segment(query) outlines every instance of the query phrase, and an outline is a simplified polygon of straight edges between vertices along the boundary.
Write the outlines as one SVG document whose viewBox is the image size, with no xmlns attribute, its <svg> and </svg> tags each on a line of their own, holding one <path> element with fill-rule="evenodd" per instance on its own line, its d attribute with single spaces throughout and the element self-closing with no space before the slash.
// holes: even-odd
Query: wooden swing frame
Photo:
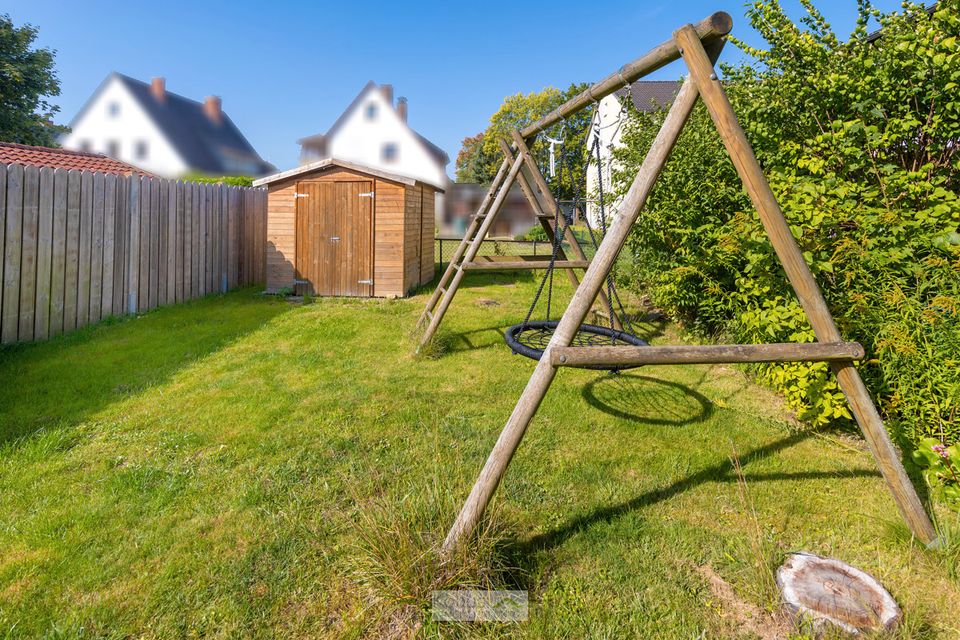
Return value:
<svg viewBox="0 0 960 640">
<path fill-rule="evenodd" d="M 514 150 L 503 142 L 504 160 L 470 227 L 420 320 L 429 321 L 420 346 L 430 341 L 513 182 L 517 180 L 550 235 L 554 231 L 546 220 L 557 205 L 528 150 L 528 143 L 548 127 L 668 63 L 682 58 L 689 72 L 601 244 L 580 282 L 569 268 L 574 294 L 448 535 L 443 548 L 449 552 L 472 533 L 495 492 L 530 423 L 561 366 L 828 361 L 905 523 L 919 540 L 931 547 L 937 543 L 937 533 L 904 469 L 877 410 L 853 363 L 864 356 L 862 345 L 843 341 L 821 292 L 797 244 L 716 75 L 714 64 L 733 25 L 730 15 L 719 11 L 697 24 L 680 27 L 673 37 L 589 88 L 537 122 L 512 135 Z M 606 306 L 603 285 L 618 256 L 699 96 L 704 102 L 791 285 L 815 333 L 816 343 L 641 347 L 570 347 L 571 341 L 599 295 Z M 578 266 L 585 261 L 582 253 L 574 256 Z"/>
</svg>

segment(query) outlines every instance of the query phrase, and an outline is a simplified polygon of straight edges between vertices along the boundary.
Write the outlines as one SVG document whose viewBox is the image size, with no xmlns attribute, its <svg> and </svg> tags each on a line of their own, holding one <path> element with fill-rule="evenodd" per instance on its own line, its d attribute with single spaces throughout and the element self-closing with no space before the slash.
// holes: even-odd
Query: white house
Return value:
<svg viewBox="0 0 960 640">
<path fill-rule="evenodd" d="M 444 190 L 449 180 L 445 171 L 450 159 L 445 152 L 412 129 L 407 123 L 408 103 L 402 96 L 394 103 L 392 85 L 378 85 L 370 81 L 326 132 L 303 138 L 298 141 L 301 146 L 300 163 L 304 165 L 327 159 L 337 159 L 351 162 L 416 179 Z M 436 210 L 438 214 L 443 210 L 443 194 L 437 193 Z"/>
<path fill-rule="evenodd" d="M 622 145 L 622 137 L 626 123 L 625 101 L 629 90 L 624 87 L 602 99 L 594 115 L 586 143 L 591 160 L 587 167 L 586 187 L 589 200 L 587 214 L 592 225 L 600 226 L 600 211 L 597 203 L 597 197 L 600 192 L 598 178 L 596 155 L 594 151 L 594 141 L 599 131 L 600 155 L 603 177 L 603 193 L 612 192 L 611 175 L 617 167 L 612 152 Z M 668 106 L 673 100 L 681 85 L 675 81 L 635 81 L 630 87 L 631 98 L 634 106 L 640 112 L 653 112 Z M 616 214 L 619 202 L 613 202 L 605 208 L 608 219 Z"/>
<path fill-rule="evenodd" d="M 242 175 L 259 176 L 273 171 L 274 167 L 262 159 L 222 109 L 220 97 L 210 96 L 201 103 L 167 91 L 164 78 L 153 78 L 150 84 L 113 72 L 104 80 L 70 123 L 71 130 L 60 142 L 65 149 L 102 153 L 112 158 L 133 164 L 159 176 L 173 178 L 194 172 L 216 175 Z"/>
</svg>

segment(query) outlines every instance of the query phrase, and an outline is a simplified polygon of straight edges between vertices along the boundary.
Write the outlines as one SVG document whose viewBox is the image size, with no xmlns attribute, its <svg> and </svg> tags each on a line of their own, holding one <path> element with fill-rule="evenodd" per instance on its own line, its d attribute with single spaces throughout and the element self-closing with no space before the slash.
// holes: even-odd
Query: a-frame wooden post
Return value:
<svg viewBox="0 0 960 640">
<path fill-rule="evenodd" d="M 817 284 L 809 270 L 716 77 L 712 61 L 704 47 L 705 36 L 702 23 L 696 27 L 687 25 L 674 33 L 674 39 L 650 52 L 659 61 L 655 68 L 683 56 L 690 72 L 670 109 L 598 251 L 575 293 L 443 544 L 448 552 L 471 534 L 497 488 L 532 419 L 565 358 L 573 338 L 617 258 L 698 97 L 702 96 L 792 285 L 814 327 L 819 343 L 816 350 L 802 348 L 810 345 L 768 345 L 766 350 L 754 348 L 724 354 L 724 362 L 801 360 L 830 362 L 891 492 L 911 531 L 924 543 L 935 544 L 936 532 L 906 475 L 873 404 L 852 363 L 859 346 L 843 344 Z M 582 347 L 575 351 L 592 354 L 594 363 L 625 359 L 631 347 Z M 673 361 L 688 363 L 717 361 L 717 349 L 688 347 L 680 360 L 675 353 Z M 711 54 L 719 54 L 720 47 L 710 42 Z"/>
<path fill-rule="evenodd" d="M 684 60 L 763 225 L 768 237 L 807 316 L 819 342 L 841 342 L 841 337 L 817 283 L 806 263 L 748 141 L 738 121 L 699 38 L 693 28 L 687 25 L 674 34 Z M 892 492 L 898 507 L 911 530 L 926 544 L 936 540 L 936 532 L 899 459 L 879 414 L 852 361 L 830 362 L 830 364 L 881 472 Z"/>
</svg>

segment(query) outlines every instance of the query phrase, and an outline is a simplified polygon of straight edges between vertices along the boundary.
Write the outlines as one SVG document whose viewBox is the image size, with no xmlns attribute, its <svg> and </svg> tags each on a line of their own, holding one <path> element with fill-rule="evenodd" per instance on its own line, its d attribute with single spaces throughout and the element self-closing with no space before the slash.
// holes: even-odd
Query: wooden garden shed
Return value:
<svg viewBox="0 0 960 640">
<path fill-rule="evenodd" d="M 266 283 L 268 292 L 275 293 L 288 288 L 300 295 L 378 297 L 403 297 L 415 287 L 431 281 L 434 275 L 434 200 L 439 188 L 414 179 L 345 161 L 327 159 L 256 180 L 253 185 L 268 188 L 266 255 Z"/>
</svg>

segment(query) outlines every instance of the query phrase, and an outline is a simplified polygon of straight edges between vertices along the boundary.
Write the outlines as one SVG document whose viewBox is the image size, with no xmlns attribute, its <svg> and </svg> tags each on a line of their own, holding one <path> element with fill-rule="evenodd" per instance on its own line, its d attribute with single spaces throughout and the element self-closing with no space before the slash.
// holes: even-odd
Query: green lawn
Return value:
<svg viewBox="0 0 960 640">
<path fill-rule="evenodd" d="M 500 331 L 521 318 L 535 285 L 527 276 L 472 276 L 444 326 L 441 358 L 414 358 L 410 334 L 426 296 L 397 301 L 322 300 L 298 306 L 248 291 L 212 297 L 0 353 L 0 637 L 98 638 L 479 636 L 691 638 L 762 634 L 777 626 L 771 570 L 787 551 L 802 549 L 837 557 L 875 574 L 891 591 L 907 612 L 900 637 L 958 637 L 960 592 L 957 543 L 936 554 L 912 543 L 861 441 L 841 434 L 813 434 L 793 426 L 776 396 L 751 384 L 743 372 L 720 366 L 646 368 L 619 376 L 566 369 L 560 373 L 505 478 L 474 554 L 441 567 L 434 554 L 528 377 L 533 364 L 508 352 Z M 429 618 L 430 589 L 473 584 L 531 591 L 531 620 L 519 625 L 440 626 Z M 642 330 L 664 342 L 675 332 L 670 326 L 645 324 Z"/>
</svg>

